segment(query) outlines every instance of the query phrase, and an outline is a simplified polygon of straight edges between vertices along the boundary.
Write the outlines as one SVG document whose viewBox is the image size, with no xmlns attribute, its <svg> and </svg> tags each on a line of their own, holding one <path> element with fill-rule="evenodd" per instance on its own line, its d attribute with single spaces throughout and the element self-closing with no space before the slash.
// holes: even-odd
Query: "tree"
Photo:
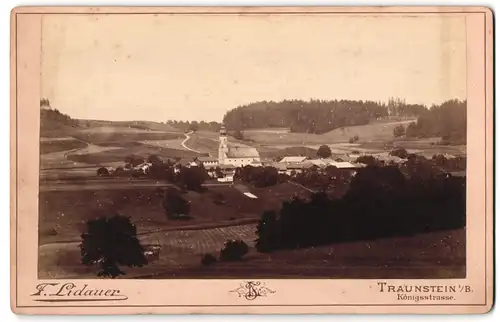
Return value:
<svg viewBox="0 0 500 322">
<path fill-rule="evenodd" d="M 82 264 L 89 266 L 98 264 L 102 270 L 96 275 L 106 277 L 110 277 L 114 278 L 125 274 L 118 266 L 141 267 L 147 264 L 147 260 L 144 254 L 144 250 L 137 238 L 137 231 L 135 226 L 131 223 L 130 218 L 118 215 L 112 217 L 101 217 L 87 221 L 87 231 L 81 235 L 82 241 L 80 245 Z"/>
<path fill-rule="evenodd" d="M 220 252 L 220 260 L 223 261 L 237 261 L 242 259 L 242 257 L 248 253 L 249 249 L 248 245 L 243 241 L 241 240 L 227 240 L 225 243 L 224 247 Z"/>
<path fill-rule="evenodd" d="M 51 106 L 49 99 L 45 98 L 41 98 L 43 99 L 40 99 L 40 107 L 44 108 L 42 107 L 50 108 Z"/>
<path fill-rule="evenodd" d="M 163 164 L 163 160 L 158 156 L 153 154 L 154 155 L 150 155 L 147 159 L 148 162 L 154 165 L 158 165 Z"/>
<path fill-rule="evenodd" d="M 317 153 L 318 157 L 323 158 L 329 158 L 332 154 L 331 150 L 328 145 L 321 145 L 318 150 Z"/>
<path fill-rule="evenodd" d="M 398 125 L 393 129 L 393 133 L 394 137 L 401 137 L 405 135 L 406 130 L 404 126 L 405 125 Z"/>
<path fill-rule="evenodd" d="M 204 181 L 209 177 L 203 166 L 200 166 L 186 167 L 182 167 L 179 172 L 178 179 L 180 183 L 185 189 L 189 190 L 198 191 L 202 191 L 202 185 Z"/>
<path fill-rule="evenodd" d="M 125 161 L 126 164 L 130 164 L 133 167 L 137 166 L 143 163 L 144 163 L 144 159 L 142 157 L 134 155 L 129 155 L 127 156 L 126 156 L 124 161 Z"/>
<path fill-rule="evenodd" d="M 278 225 L 276 213 L 275 211 L 265 211 L 263 214 L 261 219 L 258 224 L 256 233 L 257 237 L 255 246 L 258 252 L 268 252 L 276 249 L 278 245 Z"/>
<path fill-rule="evenodd" d="M 202 258 L 201 262 L 203 266 L 210 266 L 216 262 L 217 261 L 216 257 L 211 254 L 205 254 Z"/>
<path fill-rule="evenodd" d="M 215 169 L 215 174 L 217 177 L 218 178 L 222 178 L 224 177 L 224 173 L 223 173 L 221 168 L 218 165 Z"/>
<path fill-rule="evenodd" d="M 167 216 L 170 219 L 189 219 L 190 205 L 188 201 L 183 198 L 178 190 L 174 188 L 170 188 L 165 192 L 165 196 L 162 203 Z"/>
<path fill-rule="evenodd" d="M 232 136 L 236 139 L 240 140 L 244 140 L 244 135 L 242 131 L 238 130 L 234 131 L 234 132 Z"/>
<path fill-rule="evenodd" d="M 406 149 L 402 148 L 399 148 L 394 150 L 389 153 L 390 156 L 394 156 L 398 157 L 402 159 L 404 159 L 408 158 L 408 154 L 409 155 Z"/>
<path fill-rule="evenodd" d="M 193 121 L 189 124 L 188 129 L 192 131 L 197 131 L 199 129 L 199 125 L 197 121 Z"/>
<path fill-rule="evenodd" d="M 107 168 L 103 167 L 102 167 L 97 170 L 97 176 L 109 176 L 110 174 L 109 170 Z"/>
<path fill-rule="evenodd" d="M 358 157 L 355 162 L 358 163 L 364 164 L 368 166 L 375 166 L 380 165 L 380 162 L 374 157 L 370 155 L 364 155 L 359 157 Z"/>
</svg>

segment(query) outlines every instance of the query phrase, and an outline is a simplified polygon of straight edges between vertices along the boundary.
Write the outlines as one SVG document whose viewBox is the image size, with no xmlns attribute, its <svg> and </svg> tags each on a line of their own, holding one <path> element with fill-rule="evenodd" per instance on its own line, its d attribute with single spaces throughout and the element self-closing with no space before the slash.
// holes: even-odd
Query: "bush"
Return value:
<svg viewBox="0 0 500 322">
<path fill-rule="evenodd" d="M 248 245 L 243 241 L 241 240 L 227 240 L 224 247 L 220 252 L 220 260 L 223 261 L 237 261 L 242 259 L 242 257 L 248 253 L 249 249 Z"/>
<path fill-rule="evenodd" d="M 355 136 L 349 139 L 349 143 L 355 143 L 359 141 L 359 137 L 360 136 L 356 135 Z"/>
<path fill-rule="evenodd" d="M 398 157 L 402 159 L 404 159 L 408 158 L 408 154 L 409 155 L 406 149 L 402 148 L 399 148 L 394 150 L 389 153 L 390 156 L 394 156 Z"/>
<path fill-rule="evenodd" d="M 137 231 L 135 226 L 131 223 L 130 218 L 118 215 L 111 217 L 106 217 L 102 216 L 87 222 L 87 231 L 81 235 L 82 241 L 80 245 L 82 262 L 85 265 L 89 266 L 98 264 L 102 270 L 96 275 L 101 276 L 114 278 L 125 273 L 120 270 L 119 265 L 123 265 L 131 267 L 141 267 L 147 263 L 143 248 L 137 238 Z"/>
<path fill-rule="evenodd" d="M 404 126 L 405 125 L 399 125 L 394 128 L 393 133 L 394 137 L 401 137 L 405 135 L 406 130 Z"/>
<path fill-rule="evenodd" d="M 167 215 L 168 219 L 179 220 L 185 220 L 190 219 L 189 215 L 190 209 L 190 205 L 188 201 L 183 198 L 178 190 L 173 188 L 169 188 L 166 192 L 162 204 Z"/>
<path fill-rule="evenodd" d="M 211 266 L 213 264 L 217 261 L 216 257 L 211 254 L 206 254 L 202 257 L 201 264 L 204 266 Z"/>
<path fill-rule="evenodd" d="M 108 169 L 104 167 L 102 167 L 97 170 L 97 176 L 101 177 L 104 176 L 109 176 L 110 174 Z"/>
</svg>

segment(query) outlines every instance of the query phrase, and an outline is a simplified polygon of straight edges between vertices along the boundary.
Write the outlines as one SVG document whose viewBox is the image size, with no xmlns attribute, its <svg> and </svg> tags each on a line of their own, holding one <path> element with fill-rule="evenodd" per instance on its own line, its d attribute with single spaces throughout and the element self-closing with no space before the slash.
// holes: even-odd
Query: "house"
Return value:
<svg viewBox="0 0 500 322">
<path fill-rule="evenodd" d="M 285 156 L 278 162 L 283 163 L 300 163 L 305 161 L 306 159 L 307 161 L 307 157 L 299 156 Z"/>
<path fill-rule="evenodd" d="M 304 167 L 304 164 L 302 163 L 289 163 L 287 164 L 286 165 L 286 173 L 287 175 L 291 175 L 295 173 L 299 173 L 303 171 Z"/>
<path fill-rule="evenodd" d="M 199 157 L 194 161 L 197 161 L 207 169 L 212 168 L 214 168 L 218 166 L 219 162 L 218 163 L 218 158 L 208 156 L 206 157 Z"/>
<path fill-rule="evenodd" d="M 286 174 L 287 172 L 287 165 L 283 163 L 277 162 L 270 164 L 267 166 L 273 167 L 277 169 L 279 174 Z"/>
<path fill-rule="evenodd" d="M 236 167 L 243 167 L 247 165 L 257 164 L 261 162 L 259 152 L 254 147 L 246 146 L 240 146 L 228 145 L 227 134 L 226 128 L 222 127 L 220 131 L 219 141 L 218 160 L 219 166 L 224 165 L 232 165 Z"/>
<path fill-rule="evenodd" d="M 221 178 L 217 178 L 217 181 L 220 182 L 233 182 L 234 180 L 234 175 L 228 175 L 226 176 L 225 176 Z"/>
</svg>

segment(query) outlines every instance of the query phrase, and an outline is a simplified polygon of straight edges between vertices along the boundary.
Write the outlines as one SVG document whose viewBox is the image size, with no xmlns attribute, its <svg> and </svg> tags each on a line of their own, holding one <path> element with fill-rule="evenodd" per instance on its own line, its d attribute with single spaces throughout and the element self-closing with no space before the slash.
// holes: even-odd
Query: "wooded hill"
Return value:
<svg viewBox="0 0 500 322">
<path fill-rule="evenodd" d="M 328 101 L 322 100 L 303 101 L 299 100 L 286 100 L 279 102 L 263 101 L 240 106 L 226 113 L 223 123 L 230 130 L 242 130 L 254 128 L 262 128 L 285 127 L 290 128 L 291 132 L 322 134 L 338 128 L 357 125 L 365 125 L 376 119 L 391 117 L 411 117 L 419 119 L 416 123 L 409 125 L 407 137 L 433 137 L 440 136 L 444 139 L 457 140 L 465 138 L 466 128 L 466 101 L 452 100 L 447 101 L 440 105 L 434 105 L 429 108 L 423 105 L 415 104 L 407 104 L 404 100 L 396 99 L 391 99 L 386 103 L 367 101 L 337 100 Z"/>
</svg>

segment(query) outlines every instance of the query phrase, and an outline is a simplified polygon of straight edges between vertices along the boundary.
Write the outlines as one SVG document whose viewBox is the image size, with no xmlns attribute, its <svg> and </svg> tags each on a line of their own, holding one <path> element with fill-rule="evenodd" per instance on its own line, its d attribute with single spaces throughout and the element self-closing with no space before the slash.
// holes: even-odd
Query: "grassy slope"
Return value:
<svg viewBox="0 0 500 322">
<path fill-rule="evenodd" d="M 287 133 L 283 131 L 278 131 L 274 132 L 267 130 L 263 131 L 255 130 L 244 131 L 245 138 L 249 139 L 256 143 L 265 145 L 282 144 L 287 145 L 320 144 L 329 144 L 343 142 L 348 142 L 350 138 L 358 135 L 360 141 L 383 140 L 390 140 L 394 139 L 393 134 L 393 129 L 397 126 L 411 121 L 401 121 L 399 122 L 378 122 L 371 124 L 359 126 L 355 126 L 340 128 L 334 130 L 320 135 L 304 133 Z"/>
</svg>

